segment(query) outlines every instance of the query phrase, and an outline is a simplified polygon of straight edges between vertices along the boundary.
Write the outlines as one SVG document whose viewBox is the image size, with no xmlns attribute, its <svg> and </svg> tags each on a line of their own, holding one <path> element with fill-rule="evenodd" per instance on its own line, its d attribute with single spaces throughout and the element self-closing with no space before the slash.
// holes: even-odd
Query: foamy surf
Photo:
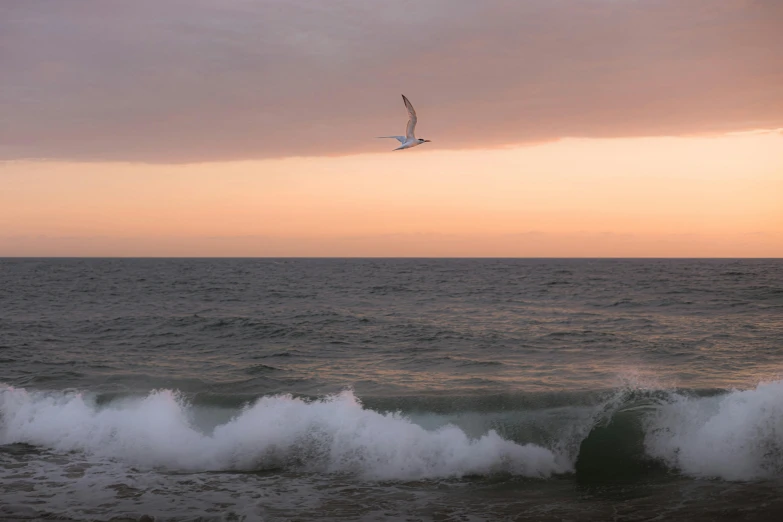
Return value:
<svg viewBox="0 0 783 522">
<path fill-rule="evenodd" d="M 208 434 L 194 426 L 192 407 L 178 394 L 168 390 L 156 391 L 141 399 L 128 399 L 99 408 L 89 397 L 79 393 L 50 393 L 6 387 L 0 391 L 0 410 L 2 417 L 0 444 L 25 443 L 63 452 L 79 451 L 100 457 L 119 460 L 132 466 L 186 471 L 290 468 L 308 471 L 351 473 L 374 479 L 410 480 L 504 473 L 529 477 L 547 477 L 572 470 L 570 465 L 551 450 L 535 444 L 520 444 L 504 439 L 492 430 L 477 438 L 472 438 L 456 426 L 448 425 L 435 430 L 426 430 L 401 414 L 376 412 L 365 408 L 350 391 L 309 402 L 286 395 L 263 397 L 238 412 L 229 422 L 218 425 Z"/>
<path fill-rule="evenodd" d="M 594 428 L 625 430 L 617 415 L 635 415 L 638 431 L 622 431 L 623 443 L 632 446 L 643 437 L 644 459 L 656 460 L 685 475 L 737 481 L 783 477 L 783 380 L 758 384 L 757 388 L 704 397 L 669 391 L 629 388 L 618 390 L 593 408 L 571 410 L 554 425 L 547 414 L 526 413 L 524 419 L 537 421 L 537 430 L 548 430 L 547 442 L 510 439 L 487 427 L 470 429 L 436 416 L 426 417 L 370 410 L 350 391 L 311 401 L 286 395 L 264 396 L 229 415 L 194 406 L 182 394 L 169 390 L 154 391 L 144 397 L 120 399 L 104 405 L 97 404 L 92 395 L 75 392 L 50 392 L 0 387 L 0 444 L 24 443 L 60 452 L 76 451 L 143 469 L 198 471 L 283 469 L 322 473 L 347 473 L 374 480 L 409 480 L 504 474 L 541 478 L 574 471 L 578 460 L 610 466 L 607 455 L 587 454 L 583 441 L 598 435 Z M 562 407 L 550 411 L 562 414 Z"/>
</svg>

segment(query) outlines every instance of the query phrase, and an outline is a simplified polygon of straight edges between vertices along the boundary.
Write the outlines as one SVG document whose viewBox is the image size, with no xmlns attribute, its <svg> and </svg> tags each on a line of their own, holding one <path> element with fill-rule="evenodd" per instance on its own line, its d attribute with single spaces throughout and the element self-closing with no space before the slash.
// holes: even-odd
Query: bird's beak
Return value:
<svg viewBox="0 0 783 522">
<path fill-rule="evenodd" d="M 431 142 L 431 140 L 424 140 L 424 142 Z"/>
</svg>

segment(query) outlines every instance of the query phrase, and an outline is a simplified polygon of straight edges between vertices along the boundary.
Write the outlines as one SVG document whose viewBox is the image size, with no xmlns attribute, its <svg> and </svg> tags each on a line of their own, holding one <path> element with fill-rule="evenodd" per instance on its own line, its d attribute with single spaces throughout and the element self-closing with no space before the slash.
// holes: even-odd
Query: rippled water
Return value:
<svg viewBox="0 0 783 522">
<path fill-rule="evenodd" d="M 783 515 L 783 260 L 234 260 L 0 259 L 0 518 L 49 517 L 72 520 L 138 519 L 145 514 L 163 520 L 548 520 L 717 520 L 758 520 Z"/>
</svg>

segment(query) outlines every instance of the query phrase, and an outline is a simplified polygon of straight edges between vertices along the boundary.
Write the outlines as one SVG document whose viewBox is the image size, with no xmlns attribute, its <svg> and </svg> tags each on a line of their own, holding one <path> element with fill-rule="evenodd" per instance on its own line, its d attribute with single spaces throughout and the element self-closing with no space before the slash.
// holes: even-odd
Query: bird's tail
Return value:
<svg viewBox="0 0 783 522">
<path fill-rule="evenodd" d="M 376 138 L 390 138 L 398 140 L 401 144 L 406 142 L 406 137 L 404 136 L 381 136 Z"/>
</svg>

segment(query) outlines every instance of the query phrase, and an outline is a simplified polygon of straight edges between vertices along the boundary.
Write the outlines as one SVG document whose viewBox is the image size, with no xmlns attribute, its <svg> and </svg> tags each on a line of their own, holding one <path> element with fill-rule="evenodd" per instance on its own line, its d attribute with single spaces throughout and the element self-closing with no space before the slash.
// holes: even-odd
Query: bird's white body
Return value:
<svg viewBox="0 0 783 522">
<path fill-rule="evenodd" d="M 412 139 L 408 139 L 403 136 L 392 136 L 397 139 L 402 143 L 399 147 L 392 150 L 400 150 L 415 147 L 425 142 L 416 138 Z"/>
<path fill-rule="evenodd" d="M 378 138 L 390 138 L 397 139 L 401 144 L 399 147 L 392 150 L 401 150 L 411 148 L 431 140 L 417 139 L 414 133 L 417 120 L 417 115 L 410 101 L 403 95 L 402 96 L 403 100 L 409 115 L 409 119 L 406 130 L 406 136 L 383 136 Z"/>
</svg>

